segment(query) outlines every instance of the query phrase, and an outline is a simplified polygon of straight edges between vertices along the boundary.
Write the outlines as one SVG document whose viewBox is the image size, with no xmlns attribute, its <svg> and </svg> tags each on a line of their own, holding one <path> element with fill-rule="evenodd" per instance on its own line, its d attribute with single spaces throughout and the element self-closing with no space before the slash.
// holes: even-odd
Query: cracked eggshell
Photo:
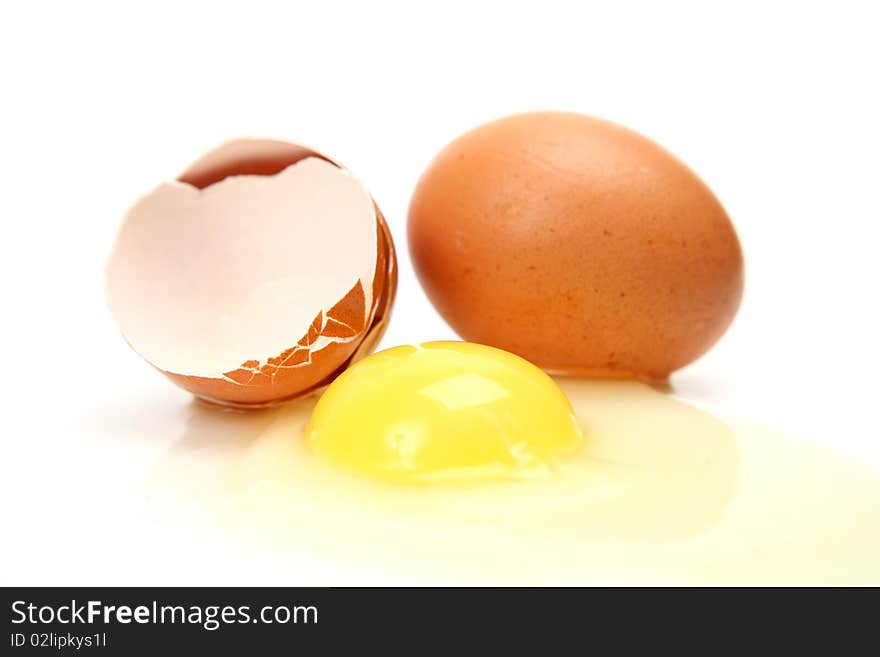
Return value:
<svg viewBox="0 0 880 657">
<path fill-rule="evenodd" d="M 296 398 L 324 386 L 352 362 L 372 351 L 384 330 L 396 290 L 396 258 L 390 232 L 375 202 L 357 179 L 326 156 L 299 145 L 278 141 L 242 139 L 225 144 L 194 163 L 173 182 L 161 184 L 134 204 L 122 223 L 106 271 L 106 295 L 111 314 L 131 348 L 176 383 L 202 399 L 230 406 L 260 407 Z"/>
<path fill-rule="evenodd" d="M 453 141 L 438 154 L 420 180 L 410 203 L 408 226 L 410 252 L 420 281 L 439 312 L 464 339 L 510 350 L 551 372 L 661 380 L 707 351 L 726 330 L 738 309 L 743 289 L 743 260 L 738 238 L 726 212 L 708 187 L 686 166 L 655 143 L 619 125 L 573 113 L 539 112 L 508 117 L 483 125 Z"/>
</svg>

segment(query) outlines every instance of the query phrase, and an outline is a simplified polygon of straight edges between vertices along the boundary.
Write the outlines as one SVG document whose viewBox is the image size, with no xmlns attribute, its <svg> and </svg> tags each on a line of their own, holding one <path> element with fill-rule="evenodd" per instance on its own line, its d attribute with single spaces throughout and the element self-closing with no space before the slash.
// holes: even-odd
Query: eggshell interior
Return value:
<svg viewBox="0 0 880 657">
<path fill-rule="evenodd" d="M 246 385 L 270 364 L 275 368 L 301 368 L 312 364 L 315 355 L 330 345 L 350 343 L 352 352 L 372 319 L 380 233 L 375 205 L 365 188 L 346 170 L 297 146 L 263 141 L 266 158 L 253 160 L 247 175 L 228 175 L 222 168 L 235 159 L 228 148 L 213 162 L 210 154 L 178 181 L 164 183 L 138 201 L 125 218 L 107 268 L 107 300 L 114 318 L 132 348 L 153 365 L 169 374 L 222 380 L 237 385 Z M 271 175 L 278 148 L 300 149 L 304 158 Z M 240 144 L 253 153 L 253 141 Z"/>
</svg>

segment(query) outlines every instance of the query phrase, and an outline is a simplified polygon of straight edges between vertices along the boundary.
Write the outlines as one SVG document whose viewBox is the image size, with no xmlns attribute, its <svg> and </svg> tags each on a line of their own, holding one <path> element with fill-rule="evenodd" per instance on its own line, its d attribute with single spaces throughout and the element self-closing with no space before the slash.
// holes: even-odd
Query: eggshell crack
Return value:
<svg viewBox="0 0 880 657">
<path fill-rule="evenodd" d="M 295 145 L 278 142 L 241 140 L 209 154 L 176 181 L 163 184 L 139 200 L 125 217 L 107 268 L 107 300 L 114 318 L 133 350 L 180 385 L 204 398 L 235 405 L 260 405 L 295 396 L 323 382 L 353 356 L 380 316 L 384 316 L 393 296 L 394 254 L 387 228 L 368 192 L 352 175 L 329 160 Z"/>
</svg>

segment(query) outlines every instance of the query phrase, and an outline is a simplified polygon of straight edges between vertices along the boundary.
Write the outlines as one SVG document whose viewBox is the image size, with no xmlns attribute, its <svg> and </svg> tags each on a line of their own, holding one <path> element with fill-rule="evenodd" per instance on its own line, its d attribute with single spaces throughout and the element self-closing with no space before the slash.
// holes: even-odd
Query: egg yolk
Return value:
<svg viewBox="0 0 880 657">
<path fill-rule="evenodd" d="M 371 477 L 399 481 L 469 480 L 526 477 L 546 471 L 556 458 L 574 452 L 584 439 L 568 399 L 548 375 L 519 356 L 491 347 L 462 342 L 434 342 L 416 346 L 401 346 L 377 353 L 352 366 L 329 386 L 316 406 L 305 434 L 316 454 L 348 470 Z"/>
</svg>

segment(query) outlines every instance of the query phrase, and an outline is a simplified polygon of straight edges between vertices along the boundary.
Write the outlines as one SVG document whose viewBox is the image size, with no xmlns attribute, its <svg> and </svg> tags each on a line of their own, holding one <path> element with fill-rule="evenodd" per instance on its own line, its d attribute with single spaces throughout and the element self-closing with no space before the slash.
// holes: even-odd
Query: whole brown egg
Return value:
<svg viewBox="0 0 880 657">
<path fill-rule="evenodd" d="M 453 141 L 438 154 L 420 180 L 411 201 L 408 223 L 409 246 L 418 276 L 437 310 L 464 339 L 510 350 L 551 372 L 660 380 L 699 357 L 723 335 L 738 309 L 743 289 L 743 258 L 737 235 L 725 210 L 707 186 L 684 164 L 649 139 L 613 123 L 573 113 L 543 112 L 511 116 L 483 125 Z"/>
</svg>

